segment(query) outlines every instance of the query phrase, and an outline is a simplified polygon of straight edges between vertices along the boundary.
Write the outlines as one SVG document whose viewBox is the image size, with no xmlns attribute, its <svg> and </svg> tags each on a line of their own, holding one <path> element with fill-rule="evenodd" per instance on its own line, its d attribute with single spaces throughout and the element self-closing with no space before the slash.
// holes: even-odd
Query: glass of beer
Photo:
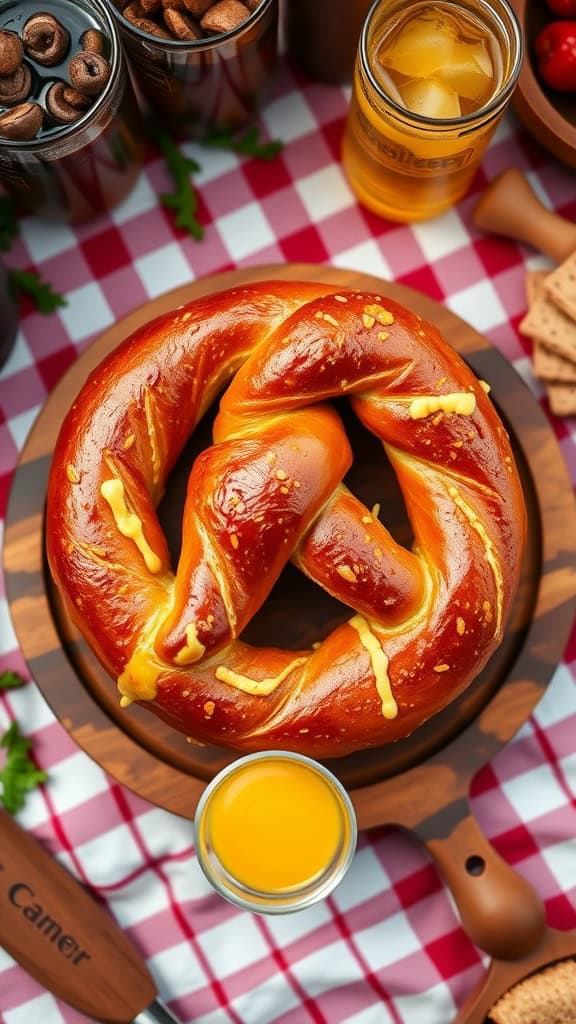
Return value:
<svg viewBox="0 0 576 1024">
<path fill-rule="evenodd" d="M 400 222 L 429 219 L 455 204 L 467 190 L 488 143 L 511 97 L 522 64 L 522 36 L 518 21 L 507 0 L 438 0 L 406 4 L 404 0 L 375 0 L 363 27 L 356 60 L 353 92 L 343 142 L 343 162 L 348 179 L 360 202 L 381 216 Z"/>
</svg>

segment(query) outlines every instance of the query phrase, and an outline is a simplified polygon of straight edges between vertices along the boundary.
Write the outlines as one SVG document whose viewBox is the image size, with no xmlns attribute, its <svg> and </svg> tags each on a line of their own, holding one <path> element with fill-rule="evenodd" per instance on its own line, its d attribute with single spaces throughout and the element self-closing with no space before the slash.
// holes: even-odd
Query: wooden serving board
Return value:
<svg viewBox="0 0 576 1024">
<path fill-rule="evenodd" d="M 470 778 L 521 726 L 540 697 L 562 655 L 574 613 L 576 586 L 576 519 L 571 485 L 554 435 L 537 402 L 509 364 L 479 333 L 438 303 L 405 287 L 351 271 L 305 264 L 260 267 L 227 272 L 179 288 L 142 306 L 106 332 L 78 358 L 51 394 L 30 432 L 16 471 L 7 514 L 4 560 L 8 598 L 16 633 L 31 672 L 53 710 L 75 741 L 109 773 L 142 797 L 191 819 L 206 781 L 237 755 L 218 747 L 192 745 L 140 705 L 120 710 L 115 682 L 108 677 L 64 613 L 47 571 L 44 553 L 44 501 L 51 456 L 60 423 L 89 372 L 116 345 L 142 323 L 193 298 L 234 285 L 264 279 L 315 280 L 350 288 L 375 291 L 404 303 L 434 323 L 480 377 L 490 382 L 492 397 L 509 429 L 523 482 L 528 510 L 529 531 L 519 590 L 504 641 L 487 666 L 462 697 L 409 738 L 393 745 L 328 762 L 351 792 L 361 828 L 395 822 L 431 835 L 440 814 L 448 826 L 461 818 Z M 320 638 L 351 613 L 289 566 L 271 596 L 243 636 L 251 642 L 299 648 Z M 399 541 L 409 544 L 411 538 L 399 489 L 379 443 L 342 409 L 356 459 L 346 483 L 369 505 L 386 497 L 386 523 Z M 185 483 L 193 455 L 211 442 L 209 413 L 174 470 L 158 513 L 176 556 Z"/>
</svg>

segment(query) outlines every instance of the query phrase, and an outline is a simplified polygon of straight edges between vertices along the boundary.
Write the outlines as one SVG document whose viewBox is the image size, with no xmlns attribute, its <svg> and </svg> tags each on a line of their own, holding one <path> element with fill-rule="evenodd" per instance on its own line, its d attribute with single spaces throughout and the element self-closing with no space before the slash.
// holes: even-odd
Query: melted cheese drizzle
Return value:
<svg viewBox="0 0 576 1024">
<path fill-rule="evenodd" d="M 154 419 L 152 408 L 152 403 L 149 391 L 146 391 L 144 398 L 144 408 L 151 453 L 152 474 L 153 478 L 153 485 L 156 486 L 159 478 L 159 450 L 156 425 Z"/>
<path fill-rule="evenodd" d="M 192 664 L 196 662 L 202 658 L 206 650 L 205 646 L 199 641 L 197 634 L 197 627 L 195 622 L 191 622 L 186 627 L 186 644 L 173 658 L 174 663 L 180 666 Z"/>
<path fill-rule="evenodd" d="M 157 680 L 162 673 L 170 670 L 170 666 L 159 658 L 154 649 L 154 641 L 160 622 L 165 618 L 167 611 L 166 606 L 161 604 L 147 624 L 143 637 L 117 680 L 117 685 L 121 695 L 120 706 L 125 709 L 134 701 L 140 700 L 153 701 L 157 695 Z"/>
<path fill-rule="evenodd" d="M 464 500 L 454 486 L 450 486 L 447 491 L 455 504 L 462 512 L 472 527 L 480 537 L 486 552 L 485 556 L 493 574 L 496 587 L 496 622 L 494 636 L 498 637 L 501 633 L 502 627 L 502 614 L 504 585 L 502 572 L 493 543 L 487 532 L 485 527 L 474 511 Z"/>
<path fill-rule="evenodd" d="M 110 507 L 117 527 L 120 533 L 133 541 L 143 558 L 147 568 L 151 573 L 156 574 L 161 571 L 162 565 L 160 558 L 152 549 L 144 537 L 142 521 L 135 513 L 130 513 L 127 508 L 123 482 L 117 478 L 103 481 L 99 492 Z"/>
<path fill-rule="evenodd" d="M 157 695 L 157 681 L 159 676 L 167 667 L 154 660 L 149 650 L 139 648 L 134 653 L 126 665 L 122 674 L 118 677 L 117 685 L 121 695 L 120 706 L 124 708 L 130 705 L 133 701 L 140 700 L 153 701 Z"/>
<path fill-rule="evenodd" d="M 432 395 L 418 396 L 411 401 L 409 408 L 409 414 L 412 419 L 423 419 L 432 413 L 440 411 L 462 415 L 472 415 L 476 407 L 476 397 L 471 391 L 461 393 L 452 393 L 438 396 Z"/>
<path fill-rule="evenodd" d="M 389 660 L 376 636 L 371 630 L 368 623 L 362 615 L 356 615 L 348 621 L 350 626 L 356 630 L 362 644 L 369 654 L 377 691 L 382 703 L 382 715 L 387 719 L 394 719 L 398 713 L 398 706 L 393 696 L 388 672 Z"/>
<path fill-rule="evenodd" d="M 306 662 L 306 657 L 300 657 L 295 659 L 290 663 L 276 676 L 258 680 L 239 674 L 224 666 L 218 666 L 215 673 L 217 679 L 244 692 L 254 696 L 266 696 L 273 692 L 294 669 Z"/>
</svg>

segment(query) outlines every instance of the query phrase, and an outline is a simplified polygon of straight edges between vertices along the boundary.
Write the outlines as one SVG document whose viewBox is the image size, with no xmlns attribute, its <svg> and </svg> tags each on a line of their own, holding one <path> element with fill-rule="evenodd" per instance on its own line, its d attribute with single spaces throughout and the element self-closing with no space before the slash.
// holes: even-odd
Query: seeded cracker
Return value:
<svg viewBox="0 0 576 1024">
<path fill-rule="evenodd" d="M 576 365 L 548 349 L 537 339 L 533 339 L 533 371 L 535 376 L 544 381 L 571 383 L 576 383 Z M 545 271 L 527 271 L 525 281 L 528 308 L 544 294 L 546 282 L 550 275 Z"/>
<path fill-rule="evenodd" d="M 576 364 L 545 348 L 542 344 L 535 340 L 533 351 L 533 372 L 535 377 L 548 383 L 576 384 Z"/>
<path fill-rule="evenodd" d="M 527 271 L 525 275 L 525 286 L 528 310 L 540 298 L 544 295 L 544 288 L 546 279 L 549 275 L 549 272 L 544 270 L 537 270 L 533 271 Z"/>
<path fill-rule="evenodd" d="M 548 275 L 545 285 L 545 291 L 547 295 L 554 303 L 558 307 L 576 321 L 576 252 L 570 256 L 552 273 Z"/>
<path fill-rule="evenodd" d="M 560 383 L 550 383 L 546 386 L 551 410 L 556 416 L 572 416 L 576 415 L 576 384 Z"/>
<path fill-rule="evenodd" d="M 537 340 L 548 349 L 569 360 L 576 363 L 576 322 L 569 317 L 544 295 L 536 300 L 531 306 L 528 312 L 519 325 L 519 331 L 523 334 Z"/>
<path fill-rule="evenodd" d="M 565 358 L 548 348 L 546 342 L 537 337 L 533 337 L 533 372 L 536 377 L 546 382 L 550 407 L 553 413 L 560 416 L 573 415 L 575 411 L 572 389 L 576 382 L 576 362 Z M 546 295 L 546 286 L 550 276 L 546 271 L 526 272 L 525 284 L 529 310 L 538 302 L 542 300 L 548 302 Z"/>
</svg>

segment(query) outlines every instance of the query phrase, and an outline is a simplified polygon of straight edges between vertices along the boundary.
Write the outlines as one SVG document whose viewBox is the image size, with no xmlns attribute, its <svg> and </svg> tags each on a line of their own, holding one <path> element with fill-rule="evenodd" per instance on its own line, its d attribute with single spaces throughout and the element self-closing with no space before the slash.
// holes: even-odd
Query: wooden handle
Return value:
<svg viewBox="0 0 576 1024">
<path fill-rule="evenodd" d="M 576 249 L 576 224 L 566 220 L 548 209 L 541 203 L 523 174 L 515 169 L 508 169 L 496 177 L 483 193 L 472 214 L 473 223 L 481 230 L 503 235 L 529 244 L 560 263 Z"/>
<path fill-rule="evenodd" d="M 464 929 L 475 944 L 496 959 L 515 960 L 525 956 L 540 944 L 546 929 L 544 907 L 533 887 L 505 863 L 482 834 L 473 816 L 469 813 L 446 838 L 424 838 L 426 846 L 440 870 L 456 902 Z"/>
<path fill-rule="evenodd" d="M 154 1001 L 156 991 L 154 983 L 143 961 L 110 916 L 100 908 L 81 885 L 53 859 L 4 812 L 0 811 L 0 944 L 22 967 L 48 990 L 84 1014 L 110 1024 L 127 1024 Z"/>
</svg>

